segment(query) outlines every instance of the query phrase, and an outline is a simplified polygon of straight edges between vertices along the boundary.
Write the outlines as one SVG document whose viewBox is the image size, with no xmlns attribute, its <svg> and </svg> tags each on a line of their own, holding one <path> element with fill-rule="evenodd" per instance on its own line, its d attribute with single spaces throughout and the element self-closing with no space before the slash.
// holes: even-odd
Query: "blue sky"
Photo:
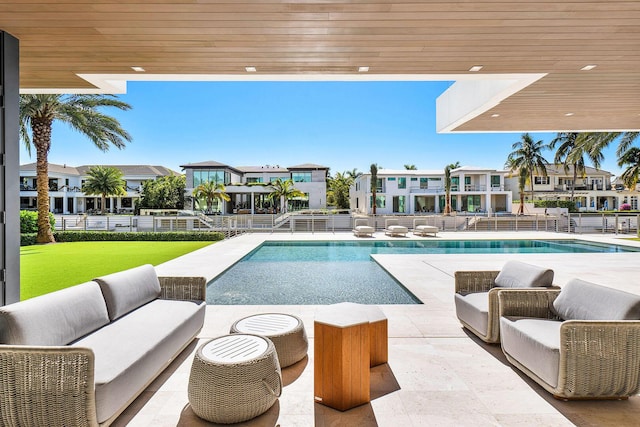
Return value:
<svg viewBox="0 0 640 427">
<path fill-rule="evenodd" d="M 437 134 L 435 128 L 435 100 L 449 86 L 450 82 L 133 82 L 128 84 L 127 94 L 118 96 L 133 107 L 129 112 L 110 111 L 134 137 L 124 150 L 112 149 L 104 154 L 81 135 L 62 124 L 54 125 L 49 162 L 74 166 L 85 164 L 149 164 L 165 166 L 177 171 L 182 164 L 213 160 L 234 166 L 261 165 L 291 166 L 303 163 L 315 163 L 330 167 L 332 172 L 352 170 L 368 171 L 370 164 L 375 163 L 386 169 L 402 169 L 404 164 L 414 164 L 420 169 L 442 169 L 445 165 L 458 161 L 463 165 L 502 168 L 513 143 L 520 139 L 520 133 Z M 603 169 L 619 174 L 613 147 L 605 153 Z M 534 138 L 549 141 L 556 135 L 551 133 L 533 133 Z M 35 153 L 31 159 L 23 148 L 20 159 L 22 164 L 35 161 Z M 547 160 L 552 160 L 552 153 L 546 153 Z"/>
</svg>

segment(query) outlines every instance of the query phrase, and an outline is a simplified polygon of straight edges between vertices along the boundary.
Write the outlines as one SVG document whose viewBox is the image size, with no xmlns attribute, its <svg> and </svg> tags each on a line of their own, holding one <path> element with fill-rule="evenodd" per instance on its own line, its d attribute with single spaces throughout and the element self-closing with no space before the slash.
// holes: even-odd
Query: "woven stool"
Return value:
<svg viewBox="0 0 640 427">
<path fill-rule="evenodd" d="M 306 355 L 308 350 L 308 342 L 303 323 L 298 317 L 289 314 L 271 313 L 253 315 L 236 321 L 231 327 L 230 333 L 242 333 L 255 334 L 267 337 L 274 343 L 277 352 L 280 365 L 283 368 L 291 365 L 303 359 Z"/>
<path fill-rule="evenodd" d="M 241 334 L 235 334 L 219 337 L 209 341 L 198 348 L 192 365 L 188 388 L 188 400 L 195 414 L 208 421 L 227 424 L 242 422 L 256 417 L 271 408 L 281 394 L 282 388 L 282 381 L 280 368 L 274 345 L 269 339 L 257 335 Z"/>
</svg>

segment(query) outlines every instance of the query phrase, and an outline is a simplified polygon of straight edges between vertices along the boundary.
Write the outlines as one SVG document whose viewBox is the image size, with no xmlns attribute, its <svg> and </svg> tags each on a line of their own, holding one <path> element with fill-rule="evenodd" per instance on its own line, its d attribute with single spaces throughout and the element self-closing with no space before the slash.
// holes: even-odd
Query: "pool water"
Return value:
<svg viewBox="0 0 640 427">
<path fill-rule="evenodd" d="M 394 241 L 273 241 L 265 242 L 207 285 L 207 304 L 244 305 L 281 305 L 330 304 L 347 301 L 368 304 L 420 304 L 421 302 L 373 260 L 370 254 L 382 254 L 531 253 L 639 252 L 640 249 L 618 245 L 610 245 L 574 240 L 488 240 L 454 241 L 438 240 Z"/>
</svg>

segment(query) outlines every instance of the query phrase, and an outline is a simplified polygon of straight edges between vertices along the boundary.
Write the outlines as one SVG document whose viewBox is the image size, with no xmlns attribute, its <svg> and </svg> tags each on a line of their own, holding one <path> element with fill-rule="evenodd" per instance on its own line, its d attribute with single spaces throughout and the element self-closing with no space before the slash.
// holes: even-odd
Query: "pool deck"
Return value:
<svg viewBox="0 0 640 427">
<path fill-rule="evenodd" d="M 561 286 L 574 277 L 640 294 L 640 253 L 561 254 L 474 254 L 374 255 L 376 260 L 425 303 L 421 305 L 380 305 L 389 321 L 389 363 L 371 370 L 371 403 L 342 413 L 313 402 L 313 319 L 318 306 L 208 306 L 199 342 L 227 333 L 235 320 L 248 315 L 263 312 L 282 312 L 297 315 L 304 321 L 310 344 L 308 358 L 283 370 L 284 388 L 282 397 L 267 413 L 240 426 L 372 426 L 637 426 L 640 415 L 640 395 L 625 401 L 559 401 L 513 368 L 506 360 L 499 347 L 485 344 L 463 331 L 456 317 L 453 299 L 454 272 L 458 270 L 499 270 L 506 260 L 516 259 L 555 269 L 555 283 Z M 198 344 L 194 343 L 115 421 L 114 426 L 196 426 L 215 425 L 199 419 L 192 411 L 187 400 L 188 377 L 194 352 Z M 203 276 L 210 280 L 228 268 L 265 240 L 357 240 L 351 233 L 331 233 L 261 234 L 244 235 L 209 246 L 158 266 L 158 274 Z M 624 235 L 572 235 L 540 232 L 494 233 L 439 233 L 437 237 L 406 237 L 419 240 L 446 239 L 553 239 L 576 238 L 607 243 L 620 243 Z M 376 232 L 373 237 L 358 240 L 401 240 Z M 640 247 L 640 242 L 626 242 L 630 245 Z"/>
</svg>

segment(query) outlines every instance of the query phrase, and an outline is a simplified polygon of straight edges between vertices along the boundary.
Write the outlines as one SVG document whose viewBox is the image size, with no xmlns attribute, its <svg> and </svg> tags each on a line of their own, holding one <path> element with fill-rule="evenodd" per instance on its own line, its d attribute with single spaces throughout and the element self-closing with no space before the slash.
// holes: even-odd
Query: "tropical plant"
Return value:
<svg viewBox="0 0 640 427">
<path fill-rule="evenodd" d="M 457 161 L 454 163 L 449 164 L 449 167 L 451 170 L 459 168 L 461 166 L 459 161 Z"/>
<path fill-rule="evenodd" d="M 451 171 L 450 165 L 446 165 L 444 169 L 444 173 L 445 175 L 444 179 L 445 199 L 444 215 L 450 215 L 451 211 L 451 175 L 450 171 Z"/>
<path fill-rule="evenodd" d="M 348 177 L 353 179 L 354 180 L 362 175 L 362 172 L 358 172 L 356 167 L 350 171 L 346 171 L 345 173 Z"/>
<path fill-rule="evenodd" d="M 140 200 L 136 207 L 138 213 L 140 208 L 151 209 L 184 209 L 185 197 L 186 179 L 184 175 L 170 175 L 157 178 L 158 179 L 144 181 L 142 187 L 142 192 Z"/>
<path fill-rule="evenodd" d="M 583 141 L 580 144 L 584 146 L 584 150 L 595 168 L 599 168 L 604 159 L 603 150 L 616 140 L 618 140 L 618 144 L 616 152 L 618 159 L 629 149 L 634 141 L 640 136 L 640 132 L 594 132 L 592 133 L 585 133 Z"/>
<path fill-rule="evenodd" d="M 529 133 L 523 133 L 520 140 L 516 142 L 511 147 L 515 150 L 509 154 L 506 163 L 511 170 L 518 169 L 521 177 L 526 171 L 531 188 L 531 197 L 532 203 L 534 198 L 534 173 L 539 173 L 547 177 L 546 165 L 549 163 L 542 155 L 542 151 L 549 148 L 548 144 L 544 144 L 543 140 L 534 141 Z"/>
<path fill-rule="evenodd" d="M 370 165 L 371 181 L 372 204 L 372 211 L 373 215 L 376 215 L 377 209 L 377 183 L 378 165 L 374 163 Z"/>
<path fill-rule="evenodd" d="M 106 206 L 106 198 L 112 196 L 122 196 L 126 195 L 125 187 L 126 183 L 123 179 L 123 173 L 118 169 L 113 167 L 99 166 L 93 166 L 87 172 L 88 176 L 83 185 L 82 190 L 87 195 L 101 195 L 101 213 L 104 214 Z"/>
<path fill-rule="evenodd" d="M 339 209 L 350 209 L 349 194 L 350 187 L 353 185 L 354 179 L 346 172 L 342 173 L 338 172 L 333 177 L 329 176 L 328 181 L 327 201 L 330 202 Z"/>
<path fill-rule="evenodd" d="M 563 164 L 565 173 L 569 172 L 571 167 L 573 171 L 573 183 L 571 190 L 570 201 L 574 200 L 576 182 L 579 174 L 583 179 L 585 176 L 585 156 L 587 153 L 583 142 L 588 134 L 571 132 L 560 132 L 549 144 L 549 148 L 554 150 L 557 144 L 558 146 L 554 159 L 554 163 L 559 164 Z"/>
<path fill-rule="evenodd" d="M 635 147 L 631 147 L 624 152 L 620 157 L 618 163 L 619 167 L 627 166 L 620 176 L 621 179 L 627 188 L 633 190 L 640 179 L 640 148 Z"/>
<path fill-rule="evenodd" d="M 37 233 L 37 223 L 38 213 L 35 211 L 20 210 L 20 234 L 29 233 Z M 55 222 L 55 218 L 53 213 L 49 212 L 49 220 L 53 232 L 54 230 Z"/>
<path fill-rule="evenodd" d="M 214 181 L 206 181 L 194 189 L 193 194 L 194 198 L 199 201 L 204 199 L 206 206 L 206 212 L 211 214 L 214 201 L 230 201 L 231 199 L 227 193 L 224 184 Z"/>
<path fill-rule="evenodd" d="M 36 239 L 38 243 L 47 243 L 55 241 L 49 221 L 48 155 L 51 145 L 52 125 L 55 120 L 66 123 L 87 137 L 102 151 L 107 151 L 111 145 L 122 149 L 126 142 L 131 140 L 131 136 L 124 130 L 116 119 L 103 113 L 100 107 L 113 107 L 123 110 L 129 110 L 130 106 L 112 96 L 100 95 L 24 94 L 20 98 L 20 136 L 30 154 L 32 145 L 36 151 L 37 206 L 38 212 L 38 230 Z"/>
<path fill-rule="evenodd" d="M 417 167 L 413 164 L 405 164 L 404 167 L 407 170 L 417 170 Z"/>
<path fill-rule="evenodd" d="M 292 179 L 285 179 L 277 178 L 277 179 L 269 184 L 272 188 L 272 192 L 267 197 L 272 200 L 280 199 L 280 212 L 284 213 L 287 212 L 287 201 L 295 197 L 302 197 L 306 194 L 295 188 Z"/>
<path fill-rule="evenodd" d="M 526 184 L 528 180 L 528 173 L 526 169 L 522 168 L 518 168 L 515 164 L 513 160 L 507 160 L 505 167 L 509 169 L 510 175 L 508 176 L 512 177 L 514 173 L 517 173 L 518 179 L 519 196 L 520 200 L 519 208 L 517 214 L 520 215 L 524 213 L 524 202 L 525 190 Z"/>
</svg>

